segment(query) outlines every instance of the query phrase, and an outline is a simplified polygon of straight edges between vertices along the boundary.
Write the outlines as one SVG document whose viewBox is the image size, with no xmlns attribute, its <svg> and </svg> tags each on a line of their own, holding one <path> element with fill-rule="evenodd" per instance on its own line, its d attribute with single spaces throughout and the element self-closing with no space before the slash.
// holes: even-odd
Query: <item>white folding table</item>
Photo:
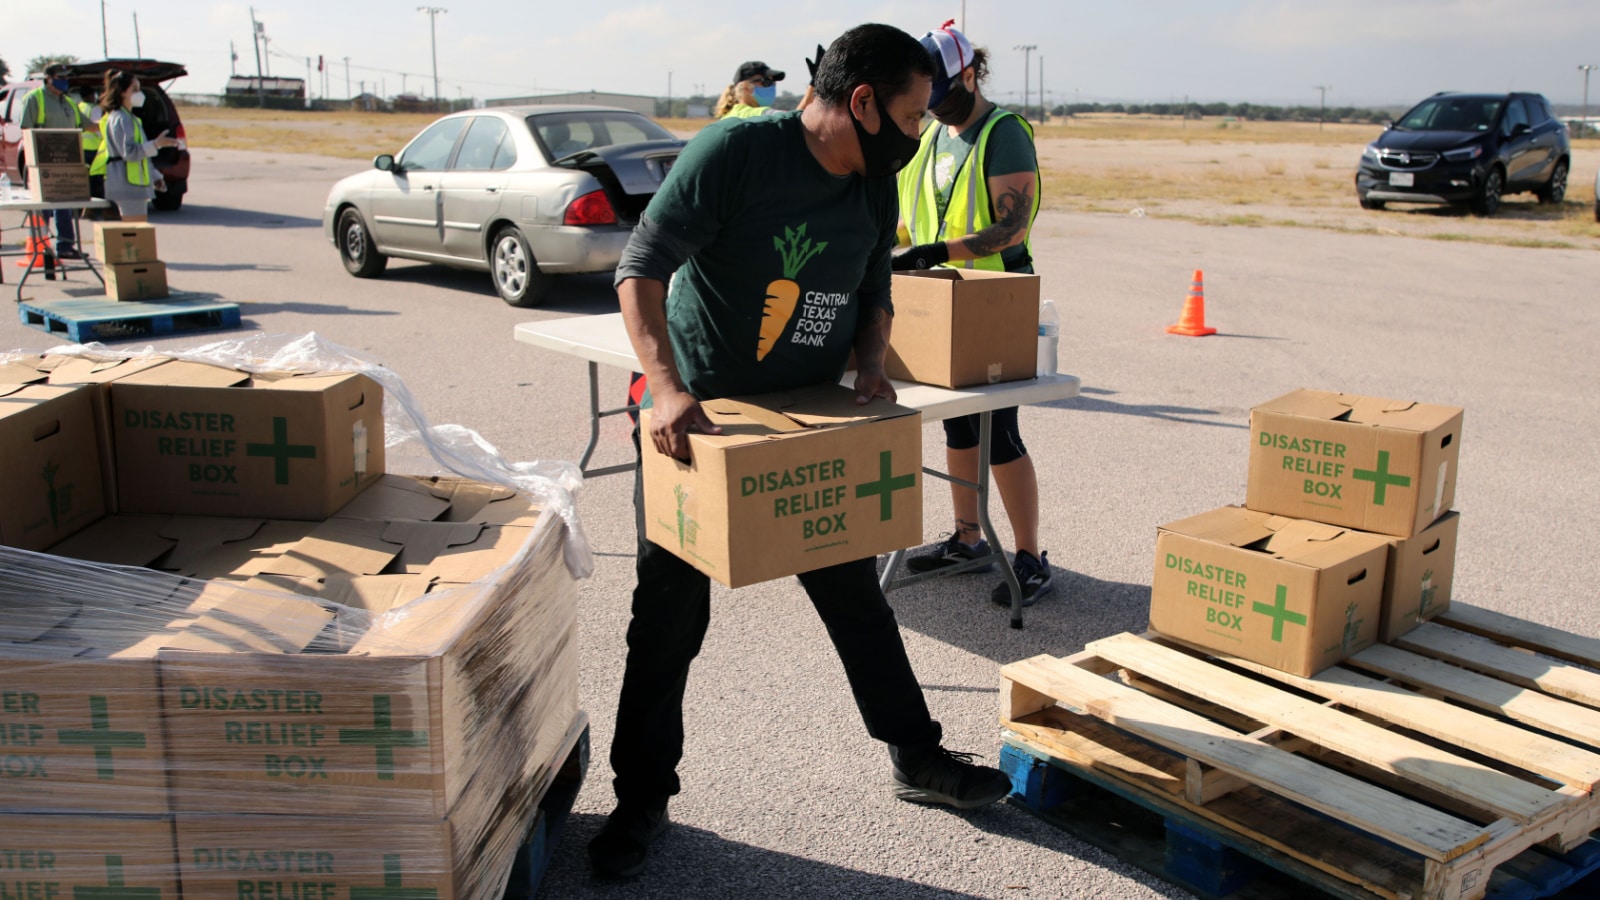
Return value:
<svg viewBox="0 0 1600 900">
<path fill-rule="evenodd" d="M 993 410 L 1070 398 L 1079 394 L 1080 380 L 1072 375 L 1052 375 L 1034 379 L 954 389 L 894 380 L 898 404 L 920 411 L 927 422 L 977 414 L 980 418 L 979 472 L 976 484 L 930 468 L 922 469 L 927 475 L 971 488 L 977 493 L 980 527 L 991 548 L 988 555 L 930 573 L 894 577 L 908 550 L 894 551 L 880 579 L 885 592 L 930 578 L 959 573 L 997 563 L 1011 589 L 1011 626 L 1022 628 L 1020 584 L 996 534 L 989 515 L 991 418 Z M 632 406 L 601 408 L 599 393 L 599 366 L 604 365 L 637 372 L 639 365 L 620 313 L 523 323 L 514 327 L 515 340 L 587 361 L 589 378 L 590 436 L 578 464 L 586 478 L 634 470 L 635 464 L 627 463 L 590 468 L 589 463 L 598 443 L 601 419 L 632 411 Z M 853 374 L 847 374 L 842 384 L 853 385 Z"/>
<path fill-rule="evenodd" d="M 60 210 L 72 210 L 78 245 L 79 257 L 71 262 L 79 262 L 104 285 L 104 278 L 94 265 L 86 251 L 81 212 L 88 209 L 109 209 L 113 204 L 97 197 L 82 201 L 39 201 L 15 199 L 0 200 L 0 212 L 24 212 L 30 240 L 37 246 L 50 238 L 48 215 Z M 23 288 L 30 275 L 39 267 L 35 264 L 40 254 L 30 253 L 27 267 L 18 283 L 16 300 L 21 301 Z M 64 278 L 69 260 L 57 258 L 57 263 Z"/>
</svg>

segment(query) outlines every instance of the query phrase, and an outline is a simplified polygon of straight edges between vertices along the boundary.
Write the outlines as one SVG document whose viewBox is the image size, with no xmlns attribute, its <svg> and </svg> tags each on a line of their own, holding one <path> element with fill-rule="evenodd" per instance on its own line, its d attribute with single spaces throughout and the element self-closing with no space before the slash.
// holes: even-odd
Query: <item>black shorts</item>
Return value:
<svg viewBox="0 0 1600 900">
<path fill-rule="evenodd" d="M 990 465 L 1001 465 L 1012 462 L 1026 455 L 1027 451 L 1019 432 L 1017 407 L 994 410 L 991 416 L 991 428 Z M 944 420 L 947 448 L 955 450 L 975 449 L 979 444 L 979 414 Z"/>
</svg>

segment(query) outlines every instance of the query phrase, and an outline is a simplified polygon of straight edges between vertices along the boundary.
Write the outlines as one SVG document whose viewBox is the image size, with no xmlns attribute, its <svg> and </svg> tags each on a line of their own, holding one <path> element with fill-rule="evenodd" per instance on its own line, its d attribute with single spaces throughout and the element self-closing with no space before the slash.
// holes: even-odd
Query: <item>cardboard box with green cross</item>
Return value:
<svg viewBox="0 0 1600 900">
<path fill-rule="evenodd" d="M 100 814 L 89 815 L 37 814 L 0 814 L 0 893 L 8 900 L 181 900 L 172 816 L 129 816 Z"/>
<path fill-rule="evenodd" d="M 829 383 L 780 394 L 705 401 L 702 408 L 722 429 L 721 435 L 690 434 L 691 460 L 685 463 L 658 453 L 647 438 L 642 446 L 646 535 L 725 586 L 738 587 L 873 556 L 920 543 L 922 531 L 921 416 L 916 411 L 879 399 L 857 406 L 853 390 Z M 641 429 L 648 436 L 649 410 L 641 417 Z"/>
<path fill-rule="evenodd" d="M 121 379 L 111 386 L 112 426 L 119 510 L 124 513 L 202 515 L 317 520 L 327 518 L 384 473 L 383 390 L 377 382 L 360 373 L 253 373 L 185 361 L 173 361 Z"/>
<path fill-rule="evenodd" d="M 1246 506 L 1251 509 L 1401 537 L 1412 537 L 1452 508 L 1457 483 L 1463 413 L 1462 408 L 1302 389 L 1255 407 L 1251 413 L 1251 438 Z"/>
<path fill-rule="evenodd" d="M 1377 642 L 1389 543 L 1384 537 L 1350 529 L 1227 506 L 1158 527 L 1150 617 L 1151 629 L 1178 640 L 1307 677 Z"/>
</svg>

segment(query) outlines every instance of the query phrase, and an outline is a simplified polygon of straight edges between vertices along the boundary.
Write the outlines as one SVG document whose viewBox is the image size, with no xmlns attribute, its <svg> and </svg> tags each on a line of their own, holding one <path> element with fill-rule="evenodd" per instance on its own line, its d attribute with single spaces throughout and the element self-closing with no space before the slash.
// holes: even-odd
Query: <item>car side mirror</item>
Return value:
<svg viewBox="0 0 1600 900">
<path fill-rule="evenodd" d="M 1531 126 L 1526 123 L 1517 123 L 1512 127 L 1511 134 L 1512 137 L 1516 137 L 1527 133 L 1531 130 Z"/>
<path fill-rule="evenodd" d="M 398 171 L 396 164 L 395 157 L 391 154 L 382 154 L 375 157 L 373 164 L 374 168 L 385 171 L 394 172 Z"/>
<path fill-rule="evenodd" d="M 1392 130 L 1394 126 L 1394 122 L 1391 120 L 1385 120 L 1383 123 L 1383 127 L 1385 131 Z"/>
</svg>

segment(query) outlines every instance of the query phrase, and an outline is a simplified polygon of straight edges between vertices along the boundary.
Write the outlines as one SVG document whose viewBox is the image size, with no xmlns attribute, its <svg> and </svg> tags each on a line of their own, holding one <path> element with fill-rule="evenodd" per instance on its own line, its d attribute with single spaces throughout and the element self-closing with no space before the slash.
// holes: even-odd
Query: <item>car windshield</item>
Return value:
<svg viewBox="0 0 1600 900">
<path fill-rule="evenodd" d="M 1416 131 L 1450 131 L 1483 132 L 1491 127 L 1503 103 L 1503 98 L 1463 97 L 1442 97 L 1428 99 L 1409 112 L 1395 125 L 1400 129 Z"/>
<path fill-rule="evenodd" d="M 615 145 L 674 138 L 672 134 L 648 118 L 639 114 L 619 111 L 577 111 L 529 115 L 526 122 L 551 161 L 582 151 Z"/>
</svg>

